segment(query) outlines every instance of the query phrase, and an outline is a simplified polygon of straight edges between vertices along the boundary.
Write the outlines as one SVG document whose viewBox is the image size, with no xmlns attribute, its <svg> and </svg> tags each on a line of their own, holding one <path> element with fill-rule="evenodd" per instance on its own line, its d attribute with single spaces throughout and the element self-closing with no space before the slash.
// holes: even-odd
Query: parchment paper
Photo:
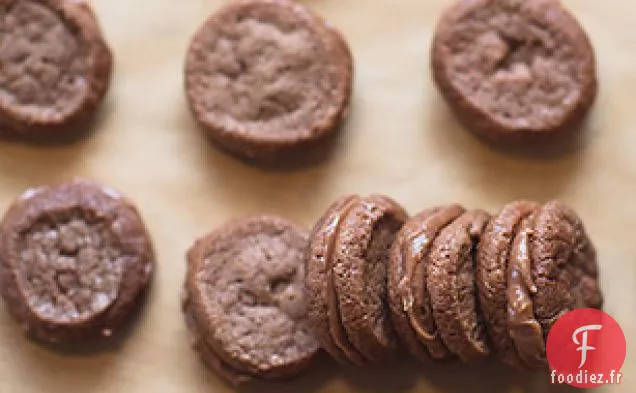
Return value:
<svg viewBox="0 0 636 393">
<path fill-rule="evenodd" d="M 259 212 L 279 213 L 310 227 L 334 198 L 346 193 L 386 193 L 404 204 L 413 213 L 437 203 L 457 202 L 494 211 L 515 198 L 529 198 L 541 201 L 558 198 L 577 208 L 599 252 L 606 310 L 621 323 L 629 343 L 622 385 L 604 388 L 606 392 L 636 392 L 636 354 L 629 344 L 636 339 L 636 203 L 636 111 L 633 98 L 636 91 L 636 31 L 634 21 L 636 3 L 623 0 L 565 0 L 589 33 L 599 57 L 600 94 L 583 138 L 560 153 L 534 157 L 501 152 L 481 143 L 461 128 L 447 110 L 432 83 L 428 67 L 430 39 L 439 13 L 450 1 L 414 0 L 312 0 L 302 1 L 338 25 L 349 41 L 356 59 L 356 80 L 351 119 L 329 158 L 321 164 L 289 171 L 267 171 L 246 165 L 214 149 L 197 130 L 187 110 L 183 92 L 183 60 L 189 40 L 202 21 L 222 3 L 214 0 L 93 0 L 93 5 L 116 56 L 114 83 L 92 134 L 79 142 L 59 147 L 36 147 L 0 141 L 0 209 L 4 210 L 13 198 L 28 187 L 82 176 L 97 180 L 123 191 L 139 205 L 152 235 L 158 256 L 158 269 L 147 307 L 125 340 L 117 347 L 104 352 L 81 354 L 58 354 L 25 340 L 19 328 L 0 305 L 0 393 L 23 393 L 229 392 L 234 391 L 205 369 L 191 350 L 181 314 L 179 296 L 185 269 L 184 254 L 194 239 L 232 217 Z M 277 385 L 257 385 L 252 392 L 302 393 L 406 392 L 410 393 L 519 392 L 570 391 L 551 386 L 545 376 L 518 374 L 495 364 L 472 366 L 423 366 L 404 361 L 382 369 L 342 370 L 326 358 L 301 380 Z"/>
</svg>

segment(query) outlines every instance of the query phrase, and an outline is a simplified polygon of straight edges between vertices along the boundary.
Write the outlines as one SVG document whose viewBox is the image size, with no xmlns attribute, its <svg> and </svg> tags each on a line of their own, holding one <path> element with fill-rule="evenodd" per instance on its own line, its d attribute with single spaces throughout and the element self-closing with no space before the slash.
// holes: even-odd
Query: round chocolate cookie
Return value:
<svg viewBox="0 0 636 393">
<path fill-rule="evenodd" d="M 397 233 L 407 218 L 407 212 L 389 197 L 374 195 L 369 197 L 351 196 L 343 197 L 332 206 L 315 227 L 310 243 L 306 281 L 309 297 L 309 316 L 323 347 L 337 359 L 358 365 L 381 362 L 391 357 L 398 348 L 387 305 L 386 274 L 389 250 Z"/>
<path fill-rule="evenodd" d="M 478 288 L 479 302 L 490 339 L 491 346 L 501 360 L 506 364 L 517 367 L 521 367 L 521 360 L 518 355 L 508 329 L 509 320 L 508 307 L 508 263 L 516 236 L 522 221 L 526 219 L 538 209 L 539 205 L 533 202 L 525 201 L 516 201 L 507 205 L 496 215 L 492 219 L 484 232 L 478 245 L 475 275 L 475 280 Z"/>
<path fill-rule="evenodd" d="M 478 305 L 474 271 L 476 248 L 490 217 L 488 213 L 478 210 L 474 210 L 465 213 L 443 229 L 435 239 L 430 251 L 427 266 L 427 284 L 434 320 L 440 336 L 447 348 L 465 362 L 476 360 L 486 357 L 490 353 L 485 328 Z"/>
<path fill-rule="evenodd" d="M 31 337 L 49 344 L 65 344 L 109 337 L 115 334 L 138 304 L 152 276 L 154 260 L 150 239 L 138 213 L 131 203 L 116 192 L 93 183 L 78 180 L 70 183 L 28 190 L 12 204 L 0 225 L 0 290 L 9 311 Z"/>
<path fill-rule="evenodd" d="M 556 0 L 460 0 L 441 17 L 432 45 L 432 68 L 435 81 L 453 111 L 468 128 L 483 137 L 498 142 L 526 142 L 561 133 L 575 127 L 584 117 L 594 102 L 597 91 L 596 71 L 594 51 L 584 31 L 572 15 Z"/>
<path fill-rule="evenodd" d="M 380 362 L 391 356 L 397 348 L 397 342 L 388 312 L 386 278 L 389 251 L 396 235 L 408 217 L 404 209 L 388 197 L 374 195 L 369 197 L 361 197 L 355 205 L 351 207 L 346 217 L 341 224 L 332 257 L 334 288 L 337 295 L 342 324 L 350 341 L 369 362 Z"/>
<path fill-rule="evenodd" d="M 428 209 L 422 212 L 408 220 L 397 235 L 390 254 L 388 274 L 389 302 L 391 313 L 391 317 L 399 338 L 411 355 L 426 363 L 431 359 L 442 360 L 447 358 L 451 355 L 441 338 L 434 320 L 427 278 L 430 251 L 435 240 L 443 229 L 452 223 L 465 212 L 463 207 L 455 204 Z"/>
<path fill-rule="evenodd" d="M 342 364 L 353 364 L 361 366 L 365 363 L 365 359 L 349 341 L 342 325 L 337 296 L 335 292 L 333 274 L 333 255 L 336 245 L 336 240 L 342 223 L 351 209 L 359 200 L 358 196 L 351 195 L 342 197 L 331 205 L 325 214 L 318 220 L 311 233 L 307 258 L 306 277 L 306 287 L 308 298 L 308 318 L 311 322 L 314 333 L 324 350 Z"/>
<path fill-rule="evenodd" d="M 84 1 L 60 0 L 0 0 L 0 41 L 2 45 L 0 52 L 0 126 L 5 133 L 38 138 L 55 138 L 78 132 L 80 124 L 89 119 L 99 105 L 109 86 L 112 64 L 111 53 L 102 36 L 95 17 Z"/>
<path fill-rule="evenodd" d="M 508 205 L 491 221 L 480 242 L 477 258 L 476 278 L 478 286 L 480 303 L 492 345 L 504 363 L 518 367 L 545 367 L 545 338 L 556 319 L 572 309 L 583 307 L 601 308 L 602 298 L 597 281 L 596 253 L 577 215 L 569 208 L 557 201 L 540 206 L 533 202 L 519 201 Z"/>
<path fill-rule="evenodd" d="M 186 60 L 185 86 L 190 108 L 199 124 L 219 146 L 244 158 L 261 161 L 280 161 L 292 153 L 303 151 L 334 133 L 346 115 L 352 87 L 353 61 L 347 45 L 339 33 L 329 24 L 298 3 L 288 0 L 240 0 L 232 2 L 208 19 L 193 38 Z"/>
<path fill-rule="evenodd" d="M 188 265 L 183 306 L 187 324 L 194 338 L 194 346 L 206 363 L 229 382 L 237 384 L 254 378 L 269 379 L 291 378 L 304 371 L 319 349 L 306 318 L 307 304 L 304 287 L 305 268 L 304 261 L 308 239 L 307 232 L 289 221 L 273 216 L 255 216 L 227 224 L 195 242 L 187 255 Z"/>
<path fill-rule="evenodd" d="M 532 262 L 532 279 L 536 292 L 533 297 L 535 315 L 546 337 L 555 320 L 572 309 L 585 307 L 601 309 L 603 300 L 598 284 L 598 269 L 596 251 L 587 234 L 580 218 L 571 208 L 557 201 L 553 201 L 543 205 L 536 214 L 528 241 L 528 249 L 529 257 Z"/>
</svg>

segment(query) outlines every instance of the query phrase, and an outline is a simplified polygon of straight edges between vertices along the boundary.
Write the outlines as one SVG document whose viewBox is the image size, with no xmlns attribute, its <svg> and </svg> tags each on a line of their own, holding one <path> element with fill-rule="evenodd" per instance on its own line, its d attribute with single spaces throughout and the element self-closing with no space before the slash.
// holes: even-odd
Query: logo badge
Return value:
<svg viewBox="0 0 636 393">
<path fill-rule="evenodd" d="M 597 387 L 606 384 L 619 384 L 621 376 L 620 371 L 626 357 L 626 342 L 624 333 L 618 323 L 608 314 L 600 310 L 584 308 L 571 311 L 559 318 L 552 327 L 548 335 L 546 346 L 547 359 L 551 369 L 552 383 L 560 383 L 582 388 Z"/>
</svg>

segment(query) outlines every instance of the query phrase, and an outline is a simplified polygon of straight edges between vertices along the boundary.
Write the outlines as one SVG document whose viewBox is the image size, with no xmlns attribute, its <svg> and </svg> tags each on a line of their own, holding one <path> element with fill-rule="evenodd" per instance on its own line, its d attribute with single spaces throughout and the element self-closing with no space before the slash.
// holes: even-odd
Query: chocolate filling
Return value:
<svg viewBox="0 0 636 393">
<path fill-rule="evenodd" d="M 463 210 L 460 206 L 452 206 L 441 210 L 430 217 L 424 222 L 418 231 L 414 232 L 404 244 L 402 261 L 406 264 L 402 270 L 406 273 L 398 285 L 398 289 L 402 299 L 404 311 L 407 315 L 412 327 L 415 331 L 419 340 L 427 347 L 432 357 L 438 359 L 448 356 L 448 350 L 440 340 L 433 320 L 430 299 L 427 292 L 426 279 L 426 260 L 432 244 L 439 232 L 462 214 Z M 414 287 L 414 283 L 419 283 L 421 288 Z"/>
<path fill-rule="evenodd" d="M 482 211 L 474 210 L 463 214 L 441 233 L 431 254 L 431 259 L 435 258 L 437 262 L 429 264 L 429 278 L 445 280 L 431 294 L 431 298 L 440 302 L 433 310 L 437 325 L 441 329 L 441 337 L 448 349 L 465 361 L 469 361 L 483 357 L 489 354 L 485 330 L 476 298 L 476 289 L 474 269 L 474 254 L 475 248 L 490 218 L 488 214 Z M 447 308 L 439 309 L 439 304 L 444 304 Z"/>
<path fill-rule="evenodd" d="M 537 290 L 532 278 L 532 259 L 530 247 L 531 237 L 534 233 L 532 226 L 534 215 L 530 215 L 522 221 L 514 239 L 508 262 L 507 274 L 508 320 L 508 332 L 515 345 L 518 354 L 524 363 L 531 367 L 539 366 L 545 362 L 545 347 L 543 333 L 534 313 L 533 297 Z"/>
</svg>

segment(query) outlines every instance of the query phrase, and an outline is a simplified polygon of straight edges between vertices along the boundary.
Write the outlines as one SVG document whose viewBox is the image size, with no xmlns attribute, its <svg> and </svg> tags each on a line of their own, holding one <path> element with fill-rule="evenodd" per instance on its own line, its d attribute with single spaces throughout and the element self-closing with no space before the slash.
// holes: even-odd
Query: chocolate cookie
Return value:
<svg viewBox="0 0 636 393">
<path fill-rule="evenodd" d="M 586 307 L 601 308 L 602 297 L 598 287 L 596 253 L 576 213 L 558 201 L 539 206 L 531 202 L 520 201 L 510 204 L 492 221 L 484 235 L 477 258 L 477 280 L 482 308 L 493 345 L 504 362 L 513 366 L 542 367 L 546 366 L 545 353 L 545 338 L 556 319 L 575 308 Z"/>
<path fill-rule="evenodd" d="M 332 256 L 335 251 L 337 237 L 341 224 L 345 219 L 349 211 L 358 200 L 359 196 L 345 196 L 336 201 L 318 221 L 314 227 L 310 236 L 310 245 L 308 249 L 306 276 L 306 288 L 308 296 L 308 316 L 316 336 L 321 345 L 330 355 L 343 364 L 352 363 L 359 366 L 365 364 L 365 359 L 349 341 L 342 325 L 333 276 L 333 265 Z"/>
<path fill-rule="evenodd" d="M 464 208 L 458 205 L 447 205 L 426 210 L 407 221 L 398 234 L 391 250 L 389 262 L 388 287 L 389 301 L 392 320 L 400 339 L 411 355 L 422 361 L 427 362 L 432 358 L 438 360 L 446 359 L 451 355 L 448 349 L 440 337 L 433 315 L 427 277 L 430 251 L 435 240 L 443 229 L 452 223 L 465 212 Z"/>
<path fill-rule="evenodd" d="M 481 136 L 494 141 L 515 142 L 536 140 L 571 129 L 583 119 L 595 100 L 597 87 L 594 51 L 584 31 L 572 15 L 556 0 L 460 0 L 446 12 L 439 23 L 432 45 L 432 68 L 435 81 L 451 108 L 468 128 Z"/>
<path fill-rule="evenodd" d="M 206 363 L 229 382 L 237 384 L 254 378 L 271 379 L 289 378 L 297 375 L 307 367 L 318 351 L 318 344 L 311 333 L 306 319 L 307 305 L 304 288 L 305 267 L 304 261 L 307 245 L 307 232 L 289 221 L 271 216 L 256 216 L 227 224 L 197 241 L 187 253 L 188 264 L 183 307 L 189 329 L 193 335 L 195 348 Z"/>
<path fill-rule="evenodd" d="M 519 230 L 520 224 L 538 209 L 539 205 L 533 202 L 525 201 L 516 201 L 507 205 L 493 218 L 484 232 L 478 247 L 475 273 L 480 305 L 489 336 L 491 340 L 491 345 L 501 360 L 508 365 L 520 367 L 521 361 L 508 330 L 509 317 L 508 310 L 508 265 L 514 241 Z"/>
<path fill-rule="evenodd" d="M 6 133 L 32 137 L 53 138 L 77 132 L 76 126 L 90 118 L 99 105 L 109 86 L 112 64 L 111 53 L 102 36 L 95 17 L 84 1 L 60 0 L 0 0 L 0 41 L 2 45 L 0 52 L 0 126 Z"/>
<path fill-rule="evenodd" d="M 110 337 L 116 333 L 141 299 L 153 272 L 154 258 L 150 240 L 138 213 L 131 203 L 116 192 L 93 183 L 78 180 L 70 183 L 28 190 L 12 204 L 0 225 L 0 290 L 9 311 L 31 337 L 50 344 L 63 344 Z"/>
<path fill-rule="evenodd" d="M 369 197 L 345 196 L 332 205 L 313 230 L 309 250 L 306 282 L 309 298 L 309 317 L 323 347 L 337 359 L 358 365 L 380 362 L 389 358 L 396 352 L 397 345 L 388 310 L 387 302 L 386 273 L 389 250 L 396 234 L 407 219 L 407 213 L 395 201 L 383 196 L 374 195 Z"/>
<path fill-rule="evenodd" d="M 244 158 L 262 161 L 278 161 L 293 153 L 304 150 L 334 133 L 346 114 L 352 87 L 353 62 L 349 49 L 340 34 L 329 24 L 298 3 L 288 0 L 238 0 L 231 3 L 208 19 L 193 38 L 186 60 L 185 78 L 186 92 L 190 107 L 198 123 L 219 146 Z"/>
<path fill-rule="evenodd" d="M 598 269 L 596 251 L 587 234 L 580 218 L 571 208 L 555 200 L 543 205 L 536 214 L 531 231 L 528 234 L 528 250 L 529 258 L 532 262 L 532 280 L 537 293 L 533 296 L 535 316 L 546 336 L 556 319 L 572 309 L 584 307 L 601 309 L 603 301 L 598 285 Z"/>
<path fill-rule="evenodd" d="M 478 304 L 474 274 L 476 247 L 490 217 L 488 213 L 474 209 L 463 214 L 441 231 L 432 245 L 427 266 L 427 288 L 430 295 L 430 301 L 436 326 L 445 345 L 450 351 L 466 362 L 484 358 L 490 353 L 484 324 Z"/>
</svg>

